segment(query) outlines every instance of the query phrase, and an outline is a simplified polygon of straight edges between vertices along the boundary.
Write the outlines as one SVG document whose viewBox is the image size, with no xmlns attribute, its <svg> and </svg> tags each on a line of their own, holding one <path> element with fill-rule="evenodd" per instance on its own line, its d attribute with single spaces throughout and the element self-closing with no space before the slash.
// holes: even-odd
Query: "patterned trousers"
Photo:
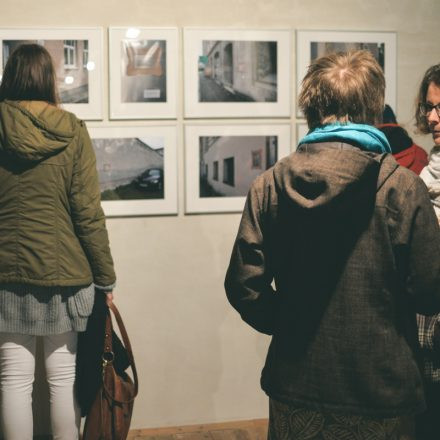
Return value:
<svg viewBox="0 0 440 440">
<path fill-rule="evenodd" d="M 403 418 L 398 417 L 385 419 L 348 415 L 322 413 L 307 409 L 294 407 L 270 399 L 269 425 L 268 440 L 414 440 L 414 426 L 413 417 Z"/>
</svg>

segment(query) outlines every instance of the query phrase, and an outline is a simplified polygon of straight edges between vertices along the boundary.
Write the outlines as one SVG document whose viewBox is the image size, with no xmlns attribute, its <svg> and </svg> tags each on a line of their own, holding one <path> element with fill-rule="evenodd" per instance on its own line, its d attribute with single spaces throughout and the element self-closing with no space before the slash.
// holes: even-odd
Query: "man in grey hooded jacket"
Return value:
<svg viewBox="0 0 440 440">
<path fill-rule="evenodd" d="M 384 134 L 372 126 L 380 122 L 383 107 L 385 83 L 382 70 L 369 51 L 356 51 L 325 56 L 313 62 L 304 78 L 299 103 L 311 130 L 301 141 L 297 151 L 280 161 L 255 180 L 249 192 L 225 281 L 228 299 L 244 320 L 258 331 L 273 335 L 261 380 L 262 389 L 270 396 L 269 438 L 309 439 L 328 438 L 367 439 L 394 438 L 406 419 L 425 409 L 424 394 L 418 359 L 416 313 L 431 314 L 440 311 L 440 231 L 425 186 L 416 174 L 396 164 Z"/>
</svg>

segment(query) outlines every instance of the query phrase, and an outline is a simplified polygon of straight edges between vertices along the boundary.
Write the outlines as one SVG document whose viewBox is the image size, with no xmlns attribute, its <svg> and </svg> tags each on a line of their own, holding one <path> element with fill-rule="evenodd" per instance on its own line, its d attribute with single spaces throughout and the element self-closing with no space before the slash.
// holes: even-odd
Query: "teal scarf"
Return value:
<svg viewBox="0 0 440 440">
<path fill-rule="evenodd" d="M 333 123 L 317 127 L 308 133 L 299 143 L 299 145 L 304 144 L 337 141 L 345 142 L 350 144 L 354 144 L 364 150 L 379 153 L 391 153 L 391 148 L 386 137 L 381 131 L 370 125 L 350 123 Z"/>
</svg>

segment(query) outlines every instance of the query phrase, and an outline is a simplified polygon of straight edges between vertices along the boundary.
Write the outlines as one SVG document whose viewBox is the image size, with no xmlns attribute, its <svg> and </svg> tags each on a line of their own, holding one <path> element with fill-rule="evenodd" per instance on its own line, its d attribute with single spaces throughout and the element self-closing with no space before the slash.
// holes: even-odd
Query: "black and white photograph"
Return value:
<svg viewBox="0 0 440 440">
<path fill-rule="evenodd" d="M 163 213 L 163 208 L 170 209 L 170 200 L 176 192 L 175 133 L 170 127 L 110 127 L 90 128 L 93 146 L 95 151 L 101 194 L 104 210 L 107 215 L 126 215 Z"/>
<path fill-rule="evenodd" d="M 275 164 L 278 157 L 278 136 L 248 136 L 199 136 L 200 149 L 199 154 L 200 159 L 199 170 L 200 176 L 199 197 L 245 197 L 253 180 L 260 174 Z"/>
<path fill-rule="evenodd" d="M 199 29 L 185 28 L 184 33 L 184 67 L 185 117 L 239 117 L 290 116 L 290 31 L 284 30 L 265 31 L 241 30 Z"/>
<path fill-rule="evenodd" d="M 2 68 L 4 69 L 9 56 L 20 44 L 31 43 L 38 44 L 46 48 L 53 60 L 57 79 L 57 84 L 60 96 L 61 103 L 89 103 L 89 70 L 93 69 L 93 64 L 89 62 L 88 52 L 89 40 L 2 40 Z"/>
<path fill-rule="evenodd" d="M 311 62 L 317 58 L 330 53 L 351 50 L 367 50 L 372 53 L 384 71 L 386 82 L 385 100 L 392 108 L 396 108 L 396 95 L 397 91 L 396 86 L 397 82 L 396 77 L 397 65 L 396 32 L 385 32 L 329 31 L 297 30 L 297 88 L 296 93 L 298 97 L 301 85 L 301 82 L 304 77 Z M 296 116 L 301 117 L 299 109 Z"/>
<path fill-rule="evenodd" d="M 1 59 L 0 64 L 2 72 L 10 55 L 19 44 L 30 43 L 39 44 L 47 49 L 53 60 L 56 73 L 57 85 L 60 97 L 60 101 L 63 108 L 76 114 L 79 118 L 89 120 L 97 120 L 102 119 L 102 93 L 103 89 L 102 78 L 102 28 L 0 28 Z"/>
<path fill-rule="evenodd" d="M 203 40 L 201 46 L 201 53 L 198 60 L 199 80 L 199 102 L 277 102 L 277 41 L 215 41 Z"/>
<path fill-rule="evenodd" d="M 110 103 L 110 119 L 153 119 L 176 118 L 177 56 L 177 28 L 163 28 L 111 27 L 109 33 Z"/>
<path fill-rule="evenodd" d="M 185 126 L 185 144 L 186 213 L 205 212 L 240 212 L 243 208 L 245 199 L 253 181 L 261 174 L 270 168 L 281 158 L 287 156 L 290 152 L 290 127 L 287 123 L 277 125 L 213 125 L 207 126 L 191 125 Z"/>
</svg>

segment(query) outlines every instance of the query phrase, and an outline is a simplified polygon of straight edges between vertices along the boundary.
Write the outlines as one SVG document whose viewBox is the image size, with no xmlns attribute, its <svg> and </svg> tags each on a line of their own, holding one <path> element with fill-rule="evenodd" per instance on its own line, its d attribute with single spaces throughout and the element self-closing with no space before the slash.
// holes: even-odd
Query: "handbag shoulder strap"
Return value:
<svg viewBox="0 0 440 440">
<path fill-rule="evenodd" d="M 131 345 L 128 336 L 126 329 L 121 316 L 117 308 L 112 300 L 107 299 L 107 305 L 113 314 L 116 320 L 124 345 L 126 349 L 128 358 L 133 374 L 133 379 L 135 388 L 135 392 L 134 397 L 138 394 L 138 377 Z M 107 330 L 107 324 L 106 327 L 106 341 L 108 333 L 110 336 L 111 341 L 111 326 L 109 334 Z M 110 327 L 111 325 L 111 318 L 110 320 Z"/>
</svg>

